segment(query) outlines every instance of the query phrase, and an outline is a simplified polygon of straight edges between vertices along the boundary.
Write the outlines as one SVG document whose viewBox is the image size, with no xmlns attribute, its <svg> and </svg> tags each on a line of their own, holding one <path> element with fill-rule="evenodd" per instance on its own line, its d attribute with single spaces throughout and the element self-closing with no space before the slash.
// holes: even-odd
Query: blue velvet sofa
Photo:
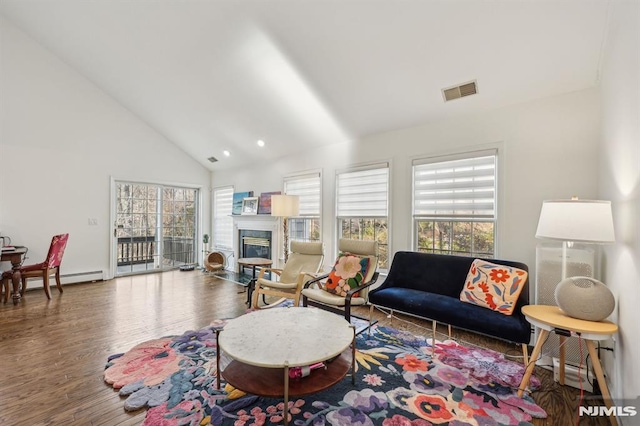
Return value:
<svg viewBox="0 0 640 426">
<path fill-rule="evenodd" d="M 522 344 L 525 360 L 527 356 L 527 348 L 531 335 L 531 327 L 521 312 L 522 306 L 529 304 L 528 278 L 517 301 L 516 306 L 512 315 L 505 315 L 487 308 L 463 302 L 459 299 L 469 270 L 474 258 L 456 256 L 402 251 L 395 254 L 387 277 L 381 285 L 369 293 L 369 301 L 372 307 L 376 306 L 447 324 L 451 326 L 486 335 L 508 341 Z M 518 262 L 494 259 L 484 259 L 493 263 L 511 266 L 528 271 L 527 265 Z"/>
</svg>

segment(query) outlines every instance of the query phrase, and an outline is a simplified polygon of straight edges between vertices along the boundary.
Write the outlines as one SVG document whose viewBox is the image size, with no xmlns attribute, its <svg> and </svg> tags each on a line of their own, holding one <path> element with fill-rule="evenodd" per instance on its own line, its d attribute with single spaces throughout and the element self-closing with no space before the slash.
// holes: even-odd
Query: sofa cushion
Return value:
<svg viewBox="0 0 640 426">
<path fill-rule="evenodd" d="M 302 290 L 302 295 L 312 300 L 313 301 L 322 303 L 327 305 L 338 306 L 340 307 L 345 306 L 345 297 L 344 297 L 329 293 L 327 291 L 317 288 L 307 288 Z M 364 305 L 367 301 L 362 297 L 352 297 L 351 302 L 351 306 Z"/>
<path fill-rule="evenodd" d="M 448 324 L 452 326 L 519 343 L 529 343 L 531 327 L 518 308 L 511 317 L 479 306 L 460 302 L 459 298 L 412 289 L 397 287 L 388 287 L 370 292 L 369 303 L 387 308 Z"/>
<path fill-rule="evenodd" d="M 370 263 L 370 258 L 365 256 L 359 256 L 348 253 L 341 253 L 338 257 L 330 274 L 324 285 L 324 289 L 328 292 L 340 296 L 346 296 L 350 290 L 359 286 L 363 283 L 369 269 Z M 353 297 L 358 297 L 357 292 Z"/>
<path fill-rule="evenodd" d="M 493 263 L 485 260 L 475 259 L 472 263 L 466 278 L 464 286 L 460 294 L 460 300 L 464 302 L 480 306 L 508 315 L 512 314 L 519 296 L 524 287 L 528 275 L 527 271 L 518 268 L 500 264 Z"/>
</svg>

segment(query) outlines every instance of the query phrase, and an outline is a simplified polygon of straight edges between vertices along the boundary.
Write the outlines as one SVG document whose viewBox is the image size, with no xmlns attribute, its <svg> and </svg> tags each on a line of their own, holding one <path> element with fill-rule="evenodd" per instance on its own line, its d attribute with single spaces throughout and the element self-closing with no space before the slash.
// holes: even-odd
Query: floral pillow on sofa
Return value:
<svg viewBox="0 0 640 426">
<path fill-rule="evenodd" d="M 512 315 L 514 309 L 519 296 L 522 291 L 528 275 L 527 271 L 517 268 L 493 263 L 479 259 L 475 259 L 472 264 L 466 279 L 464 287 L 460 295 L 460 300 L 464 302 L 474 304 L 500 312 L 506 315 Z"/>
<path fill-rule="evenodd" d="M 370 261 L 369 257 L 363 257 L 347 253 L 341 253 L 338 257 L 329 276 L 324 285 L 324 289 L 328 292 L 340 296 L 345 296 L 352 289 L 361 285 L 368 272 Z M 358 292 L 353 296 L 358 298 Z"/>
</svg>

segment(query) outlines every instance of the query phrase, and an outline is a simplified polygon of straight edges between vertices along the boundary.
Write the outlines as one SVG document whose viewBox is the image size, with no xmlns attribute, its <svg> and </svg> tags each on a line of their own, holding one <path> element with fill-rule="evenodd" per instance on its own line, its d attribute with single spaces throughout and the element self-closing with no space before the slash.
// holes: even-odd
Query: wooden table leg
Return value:
<svg viewBox="0 0 640 426">
<path fill-rule="evenodd" d="M 529 364 L 526 369 L 523 378 L 521 382 L 517 393 L 518 397 L 522 397 L 525 389 L 527 387 L 534 368 L 535 367 L 535 363 L 541 351 L 544 342 L 549 334 L 548 330 L 541 329 L 538 339 L 529 360 Z"/>
<path fill-rule="evenodd" d="M 564 386 L 565 382 L 565 344 L 568 337 L 559 334 L 559 384 Z"/>
<path fill-rule="evenodd" d="M 15 264 L 14 266 L 12 278 L 13 295 L 12 298 L 14 304 L 15 304 L 19 303 L 21 298 L 21 294 L 19 290 L 21 278 L 21 273 L 19 269 L 19 264 L 16 269 Z"/>
<path fill-rule="evenodd" d="M 284 367 L 284 405 L 283 410 L 284 422 L 284 426 L 288 426 L 288 419 L 289 411 L 288 407 L 289 397 L 289 366 L 287 361 Z"/>
<path fill-rule="evenodd" d="M 600 361 L 597 352 L 594 341 L 585 339 L 586 345 L 589 353 L 591 357 L 594 371 L 599 384 L 603 399 L 607 408 L 611 408 L 612 405 L 610 396 Z M 610 421 L 613 426 L 617 426 L 617 422 L 616 418 L 613 413 L 610 418 Z"/>
<path fill-rule="evenodd" d="M 220 390 L 221 387 L 220 382 L 221 377 L 220 366 L 220 355 L 219 336 L 220 330 L 216 330 L 215 332 L 216 338 L 216 374 L 217 390 Z"/>
<path fill-rule="evenodd" d="M 247 291 L 247 297 L 246 304 L 250 306 L 251 308 L 252 302 L 252 295 L 255 290 L 256 280 L 256 267 L 254 264 L 252 267 L 252 278 L 247 287 L 244 291 Z M 257 301 L 256 299 L 256 305 L 253 307 L 257 308 Z"/>
<path fill-rule="evenodd" d="M 435 355 L 436 338 L 437 322 L 434 320 L 432 320 L 432 356 Z"/>
</svg>

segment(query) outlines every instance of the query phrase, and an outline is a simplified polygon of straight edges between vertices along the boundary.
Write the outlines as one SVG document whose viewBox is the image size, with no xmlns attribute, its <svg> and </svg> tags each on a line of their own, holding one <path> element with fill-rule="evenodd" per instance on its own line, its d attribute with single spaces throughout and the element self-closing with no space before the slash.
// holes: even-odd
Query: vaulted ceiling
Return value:
<svg viewBox="0 0 640 426">
<path fill-rule="evenodd" d="M 607 30 L 607 0 L 267 0 L 158 0 L 154 1 L 78 0 L 0 0 L 0 13 L 154 129 L 211 170 L 222 170 L 262 159 L 270 159 L 322 145 L 358 140 L 369 135 L 596 86 L 602 50 Z M 445 103 L 440 89 L 477 79 L 479 94 Z M 220 160 L 213 164 L 206 159 L 213 156 Z M 256 143 L 260 139 L 266 143 L 261 149 Z"/>
</svg>

